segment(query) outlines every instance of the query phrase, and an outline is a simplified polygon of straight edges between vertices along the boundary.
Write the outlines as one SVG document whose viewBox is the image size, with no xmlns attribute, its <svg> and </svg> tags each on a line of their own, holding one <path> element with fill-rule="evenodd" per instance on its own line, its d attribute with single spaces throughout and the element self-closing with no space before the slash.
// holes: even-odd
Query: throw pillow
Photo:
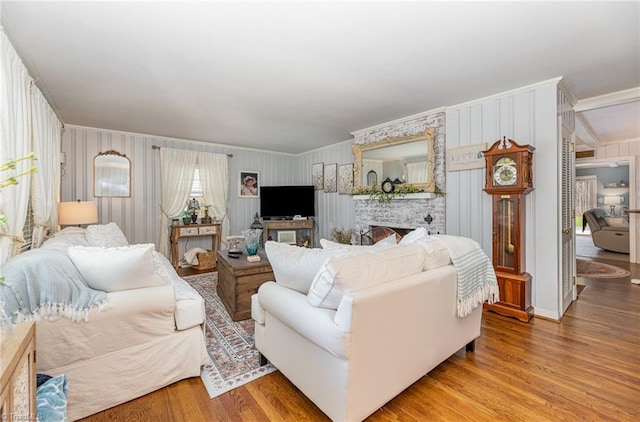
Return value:
<svg viewBox="0 0 640 422">
<path fill-rule="evenodd" d="M 91 225 L 87 227 L 86 238 L 90 246 L 101 247 L 111 247 L 128 246 L 129 243 L 122 231 L 113 221 L 105 225 Z"/>
<path fill-rule="evenodd" d="M 425 228 L 421 227 L 404 236 L 399 243 L 400 245 L 415 244 L 419 245 L 423 248 L 424 258 L 424 271 L 444 266 L 451 264 L 450 254 L 446 244 L 439 239 L 430 236 Z"/>
<path fill-rule="evenodd" d="M 424 255 L 421 245 L 399 245 L 392 248 L 354 255 L 330 258 L 323 264 L 314 278 L 307 296 L 308 301 L 314 306 L 332 309 L 337 309 L 344 294 L 370 287 L 390 281 L 416 274 L 422 271 L 424 263 Z"/>
<path fill-rule="evenodd" d="M 606 217 L 605 220 L 606 224 L 611 227 L 618 228 L 628 228 L 629 226 L 629 222 L 623 217 Z"/>
<path fill-rule="evenodd" d="M 373 245 L 356 245 L 344 244 L 331 241 L 324 238 L 320 240 L 321 247 L 325 249 L 338 248 L 369 248 L 373 247 L 377 249 L 382 249 L 387 247 L 397 245 L 397 240 L 396 235 L 391 235 L 386 238 L 380 240 Z"/>
<path fill-rule="evenodd" d="M 36 404 L 38 420 L 47 421 L 67 421 L 67 406 L 68 384 L 66 375 L 63 374 L 49 379 L 36 389 Z"/>
<path fill-rule="evenodd" d="M 329 258 L 335 256 L 348 255 L 348 251 L 344 248 L 321 249 L 315 248 L 307 248 L 271 241 L 265 242 L 265 251 L 273 270 L 276 283 L 307 295 L 310 286 L 321 265 Z"/>
<path fill-rule="evenodd" d="M 138 244 L 129 246 L 111 248 L 95 247 L 83 247 L 77 246 L 68 248 L 68 255 L 85 279 L 88 285 L 94 289 L 110 292 L 162 285 L 166 284 L 163 278 L 156 272 L 153 257 L 153 253 L 156 247 L 152 244 Z"/>
<path fill-rule="evenodd" d="M 87 231 L 87 229 L 85 228 L 77 227 L 69 226 L 71 227 L 66 227 L 63 229 L 59 231 L 54 234 L 54 237 L 69 235 L 85 235 Z"/>
<path fill-rule="evenodd" d="M 71 234 L 67 233 L 63 235 L 59 234 L 63 232 L 59 232 L 51 238 L 44 241 L 40 248 L 47 249 L 52 249 L 64 251 L 67 251 L 68 248 L 72 246 L 90 246 L 86 238 L 85 234 L 81 234 L 77 233 Z"/>
</svg>

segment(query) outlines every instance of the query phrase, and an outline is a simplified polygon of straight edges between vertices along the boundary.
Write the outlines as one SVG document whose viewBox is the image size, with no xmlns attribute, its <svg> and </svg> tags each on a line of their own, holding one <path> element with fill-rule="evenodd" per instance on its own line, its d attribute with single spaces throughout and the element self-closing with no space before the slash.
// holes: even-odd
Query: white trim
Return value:
<svg viewBox="0 0 640 422">
<path fill-rule="evenodd" d="M 245 147 L 236 146 L 227 144 L 222 144 L 205 141 L 192 140 L 180 138 L 175 138 L 159 135 L 138 133 L 102 128 L 91 127 L 75 125 L 66 125 L 65 128 L 78 129 L 83 130 L 83 129 L 114 133 L 154 139 L 161 141 L 178 142 L 204 146 L 225 148 L 230 150 L 221 151 L 220 153 L 233 153 L 233 150 L 238 150 L 253 151 L 290 156 L 296 156 L 304 153 L 296 154 L 288 153 Z"/>
<path fill-rule="evenodd" d="M 553 311 L 540 308 L 534 308 L 534 315 L 559 322 L 560 322 L 561 318 L 561 317 L 557 311 Z"/>
<path fill-rule="evenodd" d="M 558 84 L 561 90 L 565 95 L 573 107 L 578 102 L 577 98 L 572 88 L 568 82 L 565 78 L 561 78 Z"/>
<path fill-rule="evenodd" d="M 414 120 L 419 118 L 426 117 L 440 113 L 446 112 L 446 107 L 441 107 L 434 109 L 394 120 L 390 121 L 366 128 L 361 129 L 351 132 L 354 137 L 359 135 L 368 133 L 372 131 L 392 125 L 397 125 L 405 122 Z"/>
<path fill-rule="evenodd" d="M 355 139 L 348 139 L 350 140 L 341 141 L 337 143 L 332 144 L 316 148 L 311 150 L 296 154 L 292 154 L 299 156 L 317 152 L 324 150 L 324 149 L 333 148 L 339 145 L 346 143 L 353 143 Z"/>
<path fill-rule="evenodd" d="M 640 87 L 634 88 L 584 99 L 578 100 L 574 107 L 575 112 L 579 112 L 601 108 L 640 100 Z"/>
<path fill-rule="evenodd" d="M 525 86 L 506 91 L 481 98 L 458 104 L 446 107 L 446 112 L 448 112 L 463 108 L 469 107 L 473 105 L 493 100 L 503 99 L 503 97 L 525 92 L 531 91 L 543 86 L 550 85 L 557 85 L 562 78 L 563 77 L 557 77 L 551 79 Z"/>
</svg>

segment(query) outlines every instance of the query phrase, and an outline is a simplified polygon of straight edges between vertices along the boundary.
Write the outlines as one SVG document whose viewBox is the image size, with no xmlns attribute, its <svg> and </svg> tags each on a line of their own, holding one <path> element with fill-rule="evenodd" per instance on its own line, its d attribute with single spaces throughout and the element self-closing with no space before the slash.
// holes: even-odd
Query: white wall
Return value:
<svg viewBox="0 0 640 422">
<path fill-rule="evenodd" d="M 74 126 L 67 126 L 63 132 L 62 150 L 66 155 L 66 162 L 63 168 L 61 186 L 61 201 L 72 201 L 77 199 L 98 201 L 100 223 L 117 222 L 131 243 L 158 243 L 160 230 L 160 151 L 152 149 L 153 145 L 164 147 L 233 154 L 229 161 L 230 181 L 229 199 L 230 207 L 228 214 L 231 234 L 236 234 L 252 225 L 254 213 L 259 212 L 259 198 L 239 198 L 239 170 L 254 170 L 260 172 L 260 185 L 297 184 L 298 178 L 293 170 L 297 161 L 294 155 L 239 148 L 177 139 Z M 97 153 L 111 149 L 124 153 L 131 161 L 131 198 L 93 198 L 93 159 Z M 193 238 L 188 246 L 207 246 L 206 239 L 203 243 Z"/>
<path fill-rule="evenodd" d="M 505 136 L 521 144 L 534 145 L 534 190 L 526 197 L 526 271 L 532 275 L 532 303 L 536 314 L 556 319 L 560 317 L 558 286 L 560 282 L 559 237 L 560 232 L 559 175 L 559 154 L 557 108 L 557 79 L 452 107 L 446 107 L 446 147 L 450 148 L 486 142 L 488 146 Z M 447 194 L 446 211 L 447 233 L 469 237 L 479 242 L 487 254 L 492 254 L 492 212 L 491 197 L 484 192 L 484 169 L 447 172 L 446 178 Z"/>
<path fill-rule="evenodd" d="M 351 195 L 341 195 L 337 193 L 327 193 L 317 190 L 315 194 L 316 202 L 316 229 L 315 238 L 317 247 L 320 238 L 331 239 L 331 230 L 335 227 L 342 227 L 346 229 L 355 228 L 355 213 L 354 202 Z M 295 176 L 296 184 L 308 185 L 312 184 L 311 168 L 313 164 L 322 162 L 326 165 L 335 163 L 339 165 L 353 163 L 352 139 L 326 147 L 307 152 L 296 157 Z"/>
</svg>

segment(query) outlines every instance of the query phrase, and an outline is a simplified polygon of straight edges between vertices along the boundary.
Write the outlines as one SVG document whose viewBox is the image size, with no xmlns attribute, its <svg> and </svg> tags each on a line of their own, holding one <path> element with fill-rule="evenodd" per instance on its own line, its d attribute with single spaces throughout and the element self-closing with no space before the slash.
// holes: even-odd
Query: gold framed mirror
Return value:
<svg viewBox="0 0 640 422">
<path fill-rule="evenodd" d="M 94 158 L 94 197 L 130 197 L 130 160 L 124 155 L 114 150 L 98 153 Z"/>
<path fill-rule="evenodd" d="M 435 192 L 435 152 L 434 148 L 435 128 L 427 128 L 424 132 L 414 135 L 399 137 L 388 137 L 374 143 L 363 145 L 354 145 L 352 149 L 354 157 L 354 190 L 368 187 L 379 186 L 384 180 L 388 179 L 395 183 L 409 184 L 425 192 Z M 370 184 L 374 173 L 376 177 L 375 185 Z"/>
</svg>

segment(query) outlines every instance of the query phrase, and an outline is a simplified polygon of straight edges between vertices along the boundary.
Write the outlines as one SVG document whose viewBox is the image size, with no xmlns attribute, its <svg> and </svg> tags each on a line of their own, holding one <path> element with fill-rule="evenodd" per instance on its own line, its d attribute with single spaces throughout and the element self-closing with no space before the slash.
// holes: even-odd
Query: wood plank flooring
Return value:
<svg viewBox="0 0 640 422">
<path fill-rule="evenodd" d="M 535 317 L 529 324 L 487 312 L 483 315 L 482 336 L 477 340 L 475 353 L 458 352 L 369 417 L 368 421 L 640 421 L 640 285 L 632 285 L 629 279 L 594 279 L 580 278 L 580 282 L 586 286 L 559 323 Z M 213 399 L 209 398 L 200 378 L 184 380 L 143 397 L 86 418 L 85 422 L 122 421 L 324 421 L 329 419 L 281 374 L 275 372 Z M 640 278 L 640 265 L 602 260 L 607 263 L 629 269 L 633 278 Z"/>
</svg>

